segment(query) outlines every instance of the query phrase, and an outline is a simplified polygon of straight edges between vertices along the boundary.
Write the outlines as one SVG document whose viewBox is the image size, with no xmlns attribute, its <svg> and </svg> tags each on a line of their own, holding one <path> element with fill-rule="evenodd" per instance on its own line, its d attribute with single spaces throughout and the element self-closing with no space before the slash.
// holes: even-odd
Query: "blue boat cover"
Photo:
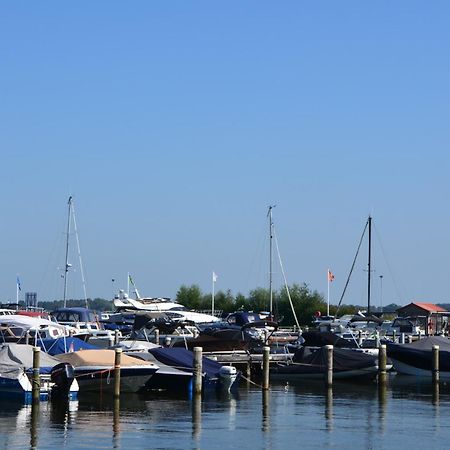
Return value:
<svg viewBox="0 0 450 450">
<path fill-rule="evenodd" d="M 67 338 L 49 339 L 42 339 L 37 342 L 38 346 L 45 352 L 53 356 L 59 354 L 66 353 L 74 351 L 92 349 L 99 349 L 100 347 L 90 344 L 78 338 L 74 337 L 65 337 Z"/>
<path fill-rule="evenodd" d="M 193 371 L 193 352 L 183 348 L 173 347 L 169 347 L 167 348 L 159 348 L 149 349 L 149 351 L 158 361 L 181 370 L 186 370 Z M 222 365 L 217 362 L 203 356 L 202 361 L 202 371 L 209 377 L 217 377 Z"/>
</svg>

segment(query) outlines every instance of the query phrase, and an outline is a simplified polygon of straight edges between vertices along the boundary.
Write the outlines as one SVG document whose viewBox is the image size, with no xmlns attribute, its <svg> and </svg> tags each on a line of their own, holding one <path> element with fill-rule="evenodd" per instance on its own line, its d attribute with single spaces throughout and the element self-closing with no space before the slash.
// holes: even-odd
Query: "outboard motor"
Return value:
<svg viewBox="0 0 450 450">
<path fill-rule="evenodd" d="M 220 369 L 219 373 L 220 381 L 220 388 L 226 391 L 229 391 L 235 382 L 238 376 L 238 373 L 236 368 L 232 366 L 222 366 Z"/>
<path fill-rule="evenodd" d="M 52 368 L 51 373 L 51 380 L 54 384 L 51 393 L 52 398 L 55 397 L 62 398 L 60 397 L 68 398 L 69 396 L 70 389 L 75 377 L 75 373 L 74 368 L 71 364 L 63 362 L 58 364 Z"/>
</svg>

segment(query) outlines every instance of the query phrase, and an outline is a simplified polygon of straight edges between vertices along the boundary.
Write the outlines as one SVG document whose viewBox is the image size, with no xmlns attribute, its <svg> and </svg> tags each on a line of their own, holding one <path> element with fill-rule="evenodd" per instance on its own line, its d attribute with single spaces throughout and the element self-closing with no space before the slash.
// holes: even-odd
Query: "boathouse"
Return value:
<svg viewBox="0 0 450 450">
<path fill-rule="evenodd" d="M 429 335 L 441 334 L 447 331 L 447 325 L 448 311 L 437 305 L 430 303 L 413 301 L 413 302 L 396 310 L 399 317 L 415 319 L 423 328 L 428 336 Z"/>
</svg>

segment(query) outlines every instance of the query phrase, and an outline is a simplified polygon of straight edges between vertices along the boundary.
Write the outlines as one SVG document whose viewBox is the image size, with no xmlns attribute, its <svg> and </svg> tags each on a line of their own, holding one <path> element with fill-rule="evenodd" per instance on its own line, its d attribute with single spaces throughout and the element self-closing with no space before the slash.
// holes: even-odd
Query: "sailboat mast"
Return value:
<svg viewBox="0 0 450 450">
<path fill-rule="evenodd" d="M 272 316 L 273 312 L 273 299 L 272 276 L 272 249 L 273 231 L 272 210 L 275 205 L 271 205 L 268 210 L 269 224 L 269 309 L 271 320 L 273 320 Z"/>
<path fill-rule="evenodd" d="M 369 216 L 368 221 L 368 303 L 367 314 L 370 315 L 370 308 L 371 288 L 371 224 L 372 220 L 371 216 Z"/>
<path fill-rule="evenodd" d="M 68 270 L 70 266 L 68 262 L 69 243 L 70 225 L 72 202 L 72 196 L 70 196 L 68 202 L 68 219 L 67 223 L 66 242 L 65 264 L 64 277 L 64 285 L 63 302 L 65 308 L 66 306 L 67 283 L 67 276 Z"/>
</svg>

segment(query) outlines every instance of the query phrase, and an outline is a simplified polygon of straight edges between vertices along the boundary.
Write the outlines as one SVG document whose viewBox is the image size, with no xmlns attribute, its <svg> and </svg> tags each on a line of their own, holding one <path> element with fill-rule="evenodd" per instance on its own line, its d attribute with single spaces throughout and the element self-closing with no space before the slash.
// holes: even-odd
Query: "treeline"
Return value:
<svg viewBox="0 0 450 450">
<path fill-rule="evenodd" d="M 311 291 L 306 284 L 294 284 L 287 289 L 283 288 L 272 293 L 272 302 L 274 314 L 279 318 L 281 326 L 291 326 L 295 324 L 294 314 L 291 306 L 291 302 L 300 325 L 310 325 L 313 317 L 318 311 L 324 316 L 327 311 L 327 304 L 322 295 L 316 291 Z M 215 310 L 222 310 L 225 314 L 239 309 L 258 312 L 269 310 L 270 300 L 270 290 L 265 288 L 257 288 L 249 292 L 247 297 L 239 293 L 234 296 L 230 290 L 216 292 L 214 298 L 214 304 Z M 211 310 L 212 294 L 204 294 L 197 285 L 186 286 L 182 285 L 178 291 L 176 297 L 177 301 L 190 309 L 203 310 Z M 354 314 L 359 310 L 357 306 L 342 305 L 339 309 L 339 315 Z M 337 309 L 336 305 L 330 305 L 330 314 L 335 314 Z"/>
</svg>

